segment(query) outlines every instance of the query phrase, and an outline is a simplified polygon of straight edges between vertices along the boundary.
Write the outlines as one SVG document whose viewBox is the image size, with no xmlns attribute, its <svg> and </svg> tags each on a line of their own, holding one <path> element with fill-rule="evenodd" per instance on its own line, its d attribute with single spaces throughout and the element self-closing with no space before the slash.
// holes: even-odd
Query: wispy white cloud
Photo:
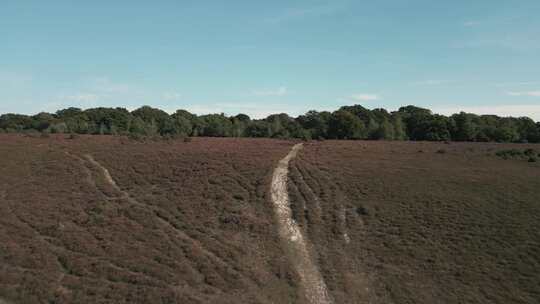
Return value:
<svg viewBox="0 0 540 304">
<path fill-rule="evenodd" d="M 370 94 L 362 93 L 360 94 L 355 94 L 348 97 L 349 100 L 356 101 L 370 101 L 379 100 L 380 98 L 381 97 L 377 94 Z"/>
<path fill-rule="evenodd" d="M 513 117 L 519 117 L 526 116 L 531 118 L 536 121 L 540 121 L 540 105 L 497 105 L 495 106 L 459 106 L 437 107 L 433 107 L 433 112 L 441 114 L 449 115 L 461 112 L 462 111 L 469 113 L 473 113 L 481 115 L 486 114 L 496 115 L 504 117 L 512 116 Z"/>
<path fill-rule="evenodd" d="M 72 89 L 61 91 L 56 94 L 46 97 L 44 104 L 44 110 L 55 111 L 61 108 L 74 106 L 75 107 L 86 108 L 102 106 L 122 106 L 130 109 L 134 109 L 144 105 L 148 105 L 157 106 L 162 102 L 166 105 L 174 104 L 183 98 L 181 94 L 172 90 L 162 92 L 156 91 L 131 83 L 120 82 L 105 76 L 84 79 L 77 89 Z"/>
<path fill-rule="evenodd" d="M 94 90 L 105 93 L 116 94 L 123 94 L 128 93 L 132 91 L 132 87 L 130 85 L 113 81 L 107 76 L 100 76 L 90 80 L 90 85 Z"/>
<path fill-rule="evenodd" d="M 410 85 L 421 86 L 427 86 L 440 85 L 445 84 L 451 82 L 446 80 L 430 79 L 426 79 L 428 80 L 424 80 L 413 82 L 411 82 Z"/>
<path fill-rule="evenodd" d="M 295 8 L 289 8 L 283 11 L 277 15 L 266 19 L 266 22 L 275 24 L 280 23 L 301 19 L 310 18 L 314 18 L 326 16 L 334 14 L 342 10 L 346 7 L 345 3 L 340 3 L 334 2 L 330 4 L 309 7 Z"/>
<path fill-rule="evenodd" d="M 162 95 L 162 99 L 166 101 L 177 101 L 181 99 L 182 97 L 182 95 L 180 93 L 176 92 L 164 92 Z"/>
<path fill-rule="evenodd" d="M 498 87 L 502 87 L 521 86 L 525 86 L 536 85 L 540 85 L 540 81 L 523 81 L 519 82 L 513 82 L 495 83 L 491 85 L 493 85 Z"/>
<path fill-rule="evenodd" d="M 521 33 L 514 33 L 502 34 L 495 37 L 476 37 L 478 38 L 464 41 L 457 41 L 452 43 L 450 47 L 457 49 L 465 49 L 488 48 L 494 48 L 507 49 L 512 51 L 523 52 L 537 51 L 540 47 L 540 40 L 538 40 L 538 33 L 525 32 Z"/>
<path fill-rule="evenodd" d="M 512 92 L 513 91 L 506 92 L 507 95 L 512 96 L 523 96 L 536 97 L 540 97 L 540 90 L 538 91 L 530 91 Z"/>
<path fill-rule="evenodd" d="M 481 24 L 481 22 L 477 20 L 467 20 L 469 21 L 465 21 L 463 24 L 464 27 L 473 27 Z"/>
<path fill-rule="evenodd" d="M 286 113 L 293 116 L 297 115 L 301 113 L 301 109 L 297 107 L 292 104 L 270 103 L 266 104 L 257 103 L 235 102 L 227 102 L 225 103 L 218 103 L 215 105 L 225 110 L 223 112 L 231 115 L 239 113 L 243 113 L 249 115 L 250 117 L 258 119 L 267 117 L 269 115 L 279 113 Z"/>
<path fill-rule="evenodd" d="M 60 97 L 61 100 L 69 102 L 84 103 L 82 104 L 90 103 L 94 103 L 98 101 L 100 97 L 99 95 L 90 93 L 78 93 L 80 94 L 70 95 L 64 95 Z"/>
<path fill-rule="evenodd" d="M 205 104 L 194 104 L 181 106 L 181 107 L 191 112 L 199 115 L 220 113 L 224 113 L 228 115 L 235 115 L 241 113 L 249 115 L 252 118 L 258 119 L 265 118 L 269 115 L 279 113 L 286 113 L 292 116 L 296 116 L 304 113 L 308 110 L 303 107 L 291 104 L 269 103 L 262 104 L 260 103 L 238 102 L 219 102 L 221 103 Z"/>
<path fill-rule="evenodd" d="M 253 90 L 252 93 L 252 95 L 259 96 L 283 96 L 287 94 L 288 92 L 288 88 L 283 86 L 276 89 L 257 90 Z"/>
</svg>

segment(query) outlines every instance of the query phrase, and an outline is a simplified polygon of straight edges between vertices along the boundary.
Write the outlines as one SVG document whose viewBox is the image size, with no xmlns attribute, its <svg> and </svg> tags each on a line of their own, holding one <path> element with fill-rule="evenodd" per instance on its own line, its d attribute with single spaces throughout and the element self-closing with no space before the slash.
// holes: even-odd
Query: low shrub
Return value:
<svg viewBox="0 0 540 304">
<path fill-rule="evenodd" d="M 538 157 L 538 153 L 533 149 L 529 148 L 524 150 L 514 149 L 502 150 L 495 152 L 496 156 L 500 157 L 505 160 L 512 159 L 528 160 L 530 162 L 536 162 Z"/>
<path fill-rule="evenodd" d="M 525 149 L 523 153 L 525 155 L 531 157 L 531 156 L 535 156 L 536 154 L 535 150 L 531 148 L 527 148 L 529 149 Z"/>
<path fill-rule="evenodd" d="M 145 140 L 145 136 L 141 134 L 137 133 L 130 133 L 128 136 L 129 139 L 134 141 L 138 141 L 141 142 Z"/>
<path fill-rule="evenodd" d="M 31 129 L 29 130 L 25 130 L 25 132 L 23 133 L 25 137 L 34 138 L 38 138 L 41 134 L 37 130 Z"/>
<path fill-rule="evenodd" d="M 516 158 L 521 157 L 525 154 L 520 150 L 516 149 L 510 149 L 508 150 L 501 150 L 496 152 L 496 155 L 506 160 L 512 158 Z"/>
</svg>

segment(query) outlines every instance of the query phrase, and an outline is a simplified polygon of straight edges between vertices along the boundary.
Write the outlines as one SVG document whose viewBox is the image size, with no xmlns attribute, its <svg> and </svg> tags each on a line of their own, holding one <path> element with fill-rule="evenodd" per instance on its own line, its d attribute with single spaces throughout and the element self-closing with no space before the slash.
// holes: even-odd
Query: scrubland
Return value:
<svg viewBox="0 0 540 304">
<path fill-rule="evenodd" d="M 270 193 L 272 172 L 296 142 L 269 139 L 195 138 L 190 141 L 178 140 L 140 142 L 117 136 L 82 136 L 52 135 L 46 139 L 2 133 L 0 142 L 0 301 L 19 303 L 308 303 L 298 274 L 279 235 Z M 304 236 L 309 254 L 324 280 L 331 300 L 336 303 L 539 303 L 540 296 L 540 162 L 528 162 L 530 151 L 540 152 L 540 146 L 530 144 L 459 143 L 326 140 L 306 142 L 289 165 L 288 190 L 292 215 Z"/>
</svg>

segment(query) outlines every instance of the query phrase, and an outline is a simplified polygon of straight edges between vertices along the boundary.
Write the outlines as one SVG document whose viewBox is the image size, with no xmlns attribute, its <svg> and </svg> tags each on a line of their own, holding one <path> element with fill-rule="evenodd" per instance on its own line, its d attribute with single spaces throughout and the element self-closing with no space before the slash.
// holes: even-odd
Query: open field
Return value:
<svg viewBox="0 0 540 304">
<path fill-rule="evenodd" d="M 360 141 L 310 141 L 287 156 L 296 142 L 266 139 L 200 138 L 186 142 L 182 140 L 138 142 L 121 137 L 96 136 L 33 138 L 16 135 L 0 135 L 0 302 L 17 303 L 308 303 L 317 301 L 306 296 L 306 274 L 299 275 L 299 267 L 306 264 L 329 293 L 324 303 L 539 303 L 540 296 L 540 163 L 517 157 L 505 160 L 495 152 L 510 149 L 540 149 L 539 145 Z M 290 202 L 291 221 L 276 216 L 275 201 Z M 279 221 L 299 230 L 300 235 L 284 243 Z M 273 193 L 273 177 L 280 183 L 287 183 L 288 196 Z"/>
<path fill-rule="evenodd" d="M 195 139 L 191 142 L 180 141 L 139 143 L 115 137 L 82 137 L 72 140 L 61 137 L 41 139 L 2 135 L 0 139 L 0 211 L 0 298 L 19 303 L 284 303 L 296 298 L 294 274 L 283 254 L 273 222 L 272 207 L 268 200 L 268 187 L 275 164 L 293 146 L 290 142 L 267 140 Z M 110 184 L 102 168 L 106 168 L 118 186 Z"/>
<path fill-rule="evenodd" d="M 296 220 L 308 234 L 318 256 L 318 262 L 330 292 L 339 303 L 395 303 L 538 303 L 540 299 L 540 165 L 522 160 L 504 160 L 494 155 L 498 150 L 532 148 L 540 151 L 539 145 L 521 145 L 454 143 L 325 141 L 305 145 L 304 149 L 292 163 L 290 189 L 292 205 Z"/>
</svg>

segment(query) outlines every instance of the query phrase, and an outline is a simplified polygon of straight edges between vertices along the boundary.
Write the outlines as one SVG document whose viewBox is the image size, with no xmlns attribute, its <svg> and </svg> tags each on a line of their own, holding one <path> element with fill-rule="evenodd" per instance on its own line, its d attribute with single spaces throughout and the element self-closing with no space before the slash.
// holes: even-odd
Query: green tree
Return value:
<svg viewBox="0 0 540 304">
<path fill-rule="evenodd" d="M 473 114 L 469 114 L 462 112 L 458 114 L 454 114 L 452 117 L 455 123 L 455 126 L 451 132 L 451 136 L 453 140 L 460 141 L 473 141 L 477 136 L 477 128 L 473 120 L 476 116 Z"/>
<path fill-rule="evenodd" d="M 165 111 L 147 106 L 143 106 L 131 112 L 132 115 L 139 118 L 152 128 L 157 128 L 157 132 L 162 135 L 175 133 L 175 124 L 172 118 Z"/>
<path fill-rule="evenodd" d="M 135 117 L 132 121 L 130 125 L 130 133 L 133 134 L 147 136 L 154 136 L 159 134 L 159 131 L 157 125 L 153 122 L 149 123 L 145 122 L 142 118 L 138 117 Z"/>
<path fill-rule="evenodd" d="M 540 137 L 540 132 L 537 127 L 536 123 L 531 119 L 527 117 L 521 117 L 516 120 L 518 135 L 519 133 L 519 141 L 524 142 L 532 142 L 530 143 L 538 142 Z"/>
<path fill-rule="evenodd" d="M 106 108 L 101 107 L 97 108 L 88 109 L 79 114 L 69 116 L 68 130 L 73 131 L 77 131 L 72 129 L 72 127 L 81 130 L 86 129 L 86 132 L 94 134 L 110 134 L 110 130 L 114 128 L 121 133 L 129 132 L 133 118 L 129 111 L 124 108 Z M 84 131 L 79 133 L 85 133 Z"/>
<path fill-rule="evenodd" d="M 42 112 L 38 114 L 33 116 L 32 117 L 32 121 L 33 120 L 31 128 L 41 132 L 42 131 L 49 128 L 51 125 L 55 123 L 56 119 L 52 114 Z"/>
<path fill-rule="evenodd" d="M 392 113 L 391 118 L 392 124 L 394 128 L 394 139 L 397 140 L 408 140 L 406 127 L 401 115 L 399 112 L 396 112 Z"/>
<path fill-rule="evenodd" d="M 331 114 L 329 124 L 328 133 L 330 138 L 339 139 L 364 139 L 367 137 L 366 130 L 364 123 L 355 115 L 348 111 L 344 110 L 339 110 Z"/>
<path fill-rule="evenodd" d="M 231 129 L 231 136 L 234 137 L 245 137 L 246 135 L 246 129 L 250 122 L 251 122 L 251 118 L 247 115 L 245 114 L 239 114 L 237 115 L 229 118 L 232 124 Z"/>
<path fill-rule="evenodd" d="M 371 139 L 382 140 L 393 140 L 395 137 L 395 132 L 394 127 L 386 118 L 378 125 L 378 129 L 371 133 L 370 137 Z"/>
<path fill-rule="evenodd" d="M 266 121 L 262 120 L 253 120 L 248 124 L 246 128 L 245 133 L 247 137 L 270 137 L 269 128 L 268 124 Z"/>
<path fill-rule="evenodd" d="M 194 122 L 197 118 L 196 115 L 192 114 L 185 110 L 177 110 L 171 117 L 173 122 L 174 128 L 174 133 L 183 136 L 191 136 L 193 132 L 193 128 Z"/>
<path fill-rule="evenodd" d="M 33 121 L 31 117 L 26 115 L 14 114 L 5 114 L 0 116 L 0 128 L 4 129 L 7 131 L 19 132 L 26 129 L 31 129 L 33 125 Z"/>
<path fill-rule="evenodd" d="M 315 138 L 328 138 L 328 124 L 330 120 L 332 114 L 329 112 L 323 111 L 325 112 L 319 112 L 312 110 L 303 115 L 299 116 L 296 120 L 300 125 L 304 129 L 310 133 L 310 137 Z"/>
<path fill-rule="evenodd" d="M 200 117 L 203 123 L 203 127 L 202 134 L 203 136 L 216 137 L 226 137 L 231 136 L 232 130 L 232 122 L 223 114 L 213 114 L 205 115 Z"/>
</svg>

